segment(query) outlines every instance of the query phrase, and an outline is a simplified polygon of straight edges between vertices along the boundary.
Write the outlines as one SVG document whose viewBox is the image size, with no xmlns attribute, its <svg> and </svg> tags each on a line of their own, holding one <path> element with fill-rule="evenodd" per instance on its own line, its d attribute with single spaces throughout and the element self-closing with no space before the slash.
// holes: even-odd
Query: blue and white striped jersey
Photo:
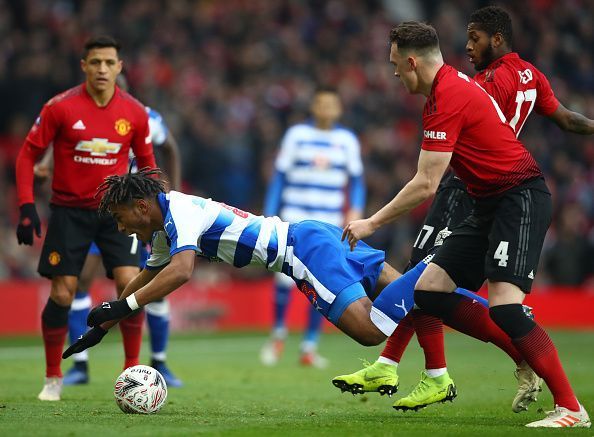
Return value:
<svg viewBox="0 0 594 437">
<path fill-rule="evenodd" d="M 243 267 L 249 265 L 261 265 L 273 271 L 281 271 L 287 244 L 287 236 L 289 224 L 282 221 L 277 217 L 269 217 L 257 216 L 209 199 L 171 191 L 172 192 L 159 194 L 158 201 L 164 220 L 164 231 L 155 232 L 151 244 L 152 252 L 146 264 L 147 269 L 162 267 L 169 262 L 173 255 L 184 250 L 193 250 L 200 256 L 230 264 L 236 267 Z"/>
<path fill-rule="evenodd" d="M 275 164 L 276 171 L 285 175 L 282 189 L 278 214 L 284 221 L 297 222 L 307 219 L 318 220 L 338 226 L 342 226 L 347 205 L 347 188 L 352 177 L 362 177 L 363 169 L 358 138 L 350 130 L 337 126 L 330 130 L 317 129 L 313 124 L 302 123 L 289 128 L 282 141 L 280 151 Z"/>
<path fill-rule="evenodd" d="M 152 145 L 153 143 L 153 148 L 158 147 L 164 144 L 166 140 L 168 132 L 168 129 L 160 113 L 151 108 L 146 105 L 145 109 L 149 117 L 149 129 Z M 132 172 L 136 172 L 138 170 L 136 164 L 134 155 L 132 149 L 130 149 L 129 156 L 129 162 L 132 166 Z"/>
<path fill-rule="evenodd" d="M 145 108 L 148 114 L 149 118 L 149 130 L 153 146 L 160 146 L 165 143 L 167 137 L 168 129 L 160 113 L 153 109 L 147 106 Z"/>
</svg>

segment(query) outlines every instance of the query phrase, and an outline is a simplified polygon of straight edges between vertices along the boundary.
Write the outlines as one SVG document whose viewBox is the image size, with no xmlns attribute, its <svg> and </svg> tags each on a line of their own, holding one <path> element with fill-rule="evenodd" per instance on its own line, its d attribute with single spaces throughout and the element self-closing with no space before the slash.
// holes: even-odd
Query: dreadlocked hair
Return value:
<svg viewBox="0 0 594 437">
<path fill-rule="evenodd" d="M 145 167 L 139 170 L 135 173 L 129 173 L 122 175 L 113 175 L 106 177 L 104 181 L 98 188 L 95 197 L 102 196 L 98 210 L 100 214 L 104 214 L 109 213 L 112 205 L 126 204 L 135 199 L 139 199 L 152 198 L 165 191 L 164 181 L 158 178 L 162 173 L 160 169 L 156 168 Z"/>
</svg>

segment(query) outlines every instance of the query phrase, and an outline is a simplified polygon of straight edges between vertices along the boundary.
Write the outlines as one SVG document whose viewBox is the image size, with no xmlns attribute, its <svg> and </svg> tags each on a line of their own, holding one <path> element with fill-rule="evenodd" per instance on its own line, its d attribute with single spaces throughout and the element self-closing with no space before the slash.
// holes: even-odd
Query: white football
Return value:
<svg viewBox="0 0 594 437">
<path fill-rule="evenodd" d="M 155 369 L 151 367 L 142 365 L 137 365 L 126 369 L 119 375 L 115 382 L 114 391 L 115 400 L 120 409 L 125 413 L 134 414 L 152 414 L 158 412 L 165 403 L 167 396 L 167 387 L 164 379 L 160 373 Z"/>
</svg>

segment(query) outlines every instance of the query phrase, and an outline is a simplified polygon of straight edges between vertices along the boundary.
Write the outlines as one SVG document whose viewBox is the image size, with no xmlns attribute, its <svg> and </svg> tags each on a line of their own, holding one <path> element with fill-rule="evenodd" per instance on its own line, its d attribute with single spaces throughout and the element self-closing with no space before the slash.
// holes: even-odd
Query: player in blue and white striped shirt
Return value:
<svg viewBox="0 0 594 437">
<path fill-rule="evenodd" d="M 108 177 L 98 190 L 104 195 L 98 210 L 111 213 L 118 225 L 119 230 L 130 235 L 134 233 L 143 241 L 151 240 L 152 252 L 144 270 L 128 284 L 120 299 L 94 307 L 86 322 L 92 329 L 65 351 L 63 358 L 99 343 L 110 327 L 140 307 L 163 297 L 176 289 L 192 277 L 196 255 L 240 267 L 251 265 L 260 266 L 274 272 L 281 272 L 291 277 L 316 310 L 348 335 L 363 345 L 376 345 L 392 334 L 400 321 L 414 305 L 414 285 L 429 261 L 430 256 L 402 276 L 384 261 L 384 252 L 373 248 L 360 241 L 350 247 L 348 241 L 341 241 L 343 229 L 318 221 L 311 220 L 290 224 L 275 217 L 257 216 L 214 201 L 173 191 L 165 194 L 163 183 L 153 177 L 160 172 L 146 168 L 135 174 Z"/>
<path fill-rule="evenodd" d="M 365 199 L 365 189 L 359 141 L 353 132 L 335 123 L 342 115 L 341 101 L 335 89 L 330 87 L 320 87 L 315 91 L 311 107 L 312 120 L 289 127 L 282 140 L 280 150 L 275 163 L 275 170 L 268 191 L 264 208 L 264 216 L 279 216 L 282 220 L 293 223 L 309 219 L 325 222 L 340 227 L 352 220 L 362 217 Z M 277 363 L 282 353 L 287 332 L 285 322 L 290 292 L 295 284 L 291 278 L 278 272 L 275 276 L 275 289 L 274 324 L 270 340 L 263 347 L 259 356 L 264 365 L 273 365 Z M 301 347 L 300 363 L 324 368 L 327 361 L 316 352 L 322 318 L 317 310 L 312 307 Z"/>
</svg>

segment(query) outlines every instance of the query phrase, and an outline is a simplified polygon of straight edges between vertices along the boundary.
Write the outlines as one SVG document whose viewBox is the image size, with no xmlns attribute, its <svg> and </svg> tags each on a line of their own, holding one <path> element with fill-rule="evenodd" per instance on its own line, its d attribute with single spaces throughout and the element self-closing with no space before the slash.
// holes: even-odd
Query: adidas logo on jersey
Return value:
<svg viewBox="0 0 594 437">
<path fill-rule="evenodd" d="M 82 121 L 83 120 L 78 120 L 77 122 L 73 124 L 72 129 L 77 130 L 85 130 L 86 128 L 86 127 Z"/>
<path fill-rule="evenodd" d="M 529 280 L 530 279 L 534 279 L 534 273 L 532 269 L 528 275 Z"/>
</svg>

